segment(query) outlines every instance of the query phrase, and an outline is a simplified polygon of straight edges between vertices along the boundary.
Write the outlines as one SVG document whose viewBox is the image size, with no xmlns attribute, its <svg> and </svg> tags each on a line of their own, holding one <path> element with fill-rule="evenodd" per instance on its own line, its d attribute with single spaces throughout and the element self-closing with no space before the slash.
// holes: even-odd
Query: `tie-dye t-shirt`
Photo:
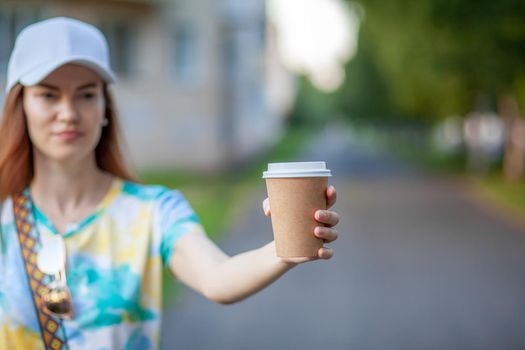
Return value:
<svg viewBox="0 0 525 350">
<path fill-rule="evenodd" d="M 157 349 L 160 345 L 160 325 L 162 317 L 162 269 L 166 267 L 175 244 L 180 237 L 190 232 L 203 229 L 194 212 L 180 192 L 159 186 L 141 185 L 121 180 L 115 180 L 110 190 L 93 215 L 76 225 L 71 225 L 63 235 L 67 250 L 67 282 L 73 297 L 74 319 L 61 321 L 70 349 L 142 349 Z M 0 349 L 43 349 L 38 321 L 28 285 L 14 222 L 11 199 L 6 199 L 2 205 L 0 247 Z M 34 207 L 39 236 L 57 234 L 53 225 L 38 208 Z"/>
</svg>

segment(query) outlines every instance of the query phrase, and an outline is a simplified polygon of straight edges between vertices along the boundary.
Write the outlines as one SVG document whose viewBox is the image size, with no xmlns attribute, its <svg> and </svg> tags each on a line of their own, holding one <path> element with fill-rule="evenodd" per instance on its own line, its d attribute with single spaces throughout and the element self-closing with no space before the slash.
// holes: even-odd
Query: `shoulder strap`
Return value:
<svg viewBox="0 0 525 350">
<path fill-rule="evenodd" d="M 37 258 L 37 246 L 39 242 L 38 232 L 32 228 L 35 223 L 31 200 L 28 195 L 23 192 L 13 196 L 13 208 L 17 232 L 26 273 L 40 327 L 42 339 L 45 345 L 46 350 L 60 350 L 68 347 L 64 339 L 61 325 L 61 321 L 45 312 L 42 296 L 43 292 L 47 291 L 45 280 L 47 276 L 43 272 L 39 270 L 36 264 Z"/>
</svg>

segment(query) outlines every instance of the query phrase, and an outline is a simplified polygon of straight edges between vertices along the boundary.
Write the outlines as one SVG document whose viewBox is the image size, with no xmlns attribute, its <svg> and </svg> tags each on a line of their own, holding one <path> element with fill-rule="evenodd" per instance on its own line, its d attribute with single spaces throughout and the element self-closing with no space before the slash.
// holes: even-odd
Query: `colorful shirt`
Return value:
<svg viewBox="0 0 525 350">
<path fill-rule="evenodd" d="M 61 321 L 70 349 L 108 350 L 113 349 L 156 349 L 160 347 L 160 325 L 162 317 L 162 270 L 168 263 L 176 242 L 182 235 L 203 229 L 194 212 L 180 192 L 159 186 L 147 186 L 116 179 L 96 212 L 77 225 L 73 225 L 63 234 L 67 251 L 67 280 L 73 299 L 74 319 Z M 25 272 L 14 221 L 11 199 L 6 199 L 2 205 L 0 239 L 0 349 L 43 349 L 39 326 Z M 35 216 L 40 237 L 57 234 L 56 230 L 40 209 L 34 206 Z"/>
</svg>

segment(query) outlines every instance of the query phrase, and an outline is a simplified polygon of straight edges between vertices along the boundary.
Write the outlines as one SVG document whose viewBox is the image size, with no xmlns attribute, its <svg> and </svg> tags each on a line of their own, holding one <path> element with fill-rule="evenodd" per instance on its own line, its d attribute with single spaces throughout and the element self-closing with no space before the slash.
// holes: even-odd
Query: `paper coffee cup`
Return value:
<svg viewBox="0 0 525 350">
<path fill-rule="evenodd" d="M 326 209 L 326 191 L 328 183 L 328 179 L 331 175 L 330 170 L 326 168 L 325 162 L 292 162 L 288 163 L 268 163 L 268 170 L 262 174 L 266 182 L 271 211 L 271 220 L 278 257 L 314 257 L 318 255 L 318 251 L 323 245 L 323 241 L 314 236 L 314 229 L 321 224 L 314 219 L 314 212 L 319 209 Z"/>
</svg>

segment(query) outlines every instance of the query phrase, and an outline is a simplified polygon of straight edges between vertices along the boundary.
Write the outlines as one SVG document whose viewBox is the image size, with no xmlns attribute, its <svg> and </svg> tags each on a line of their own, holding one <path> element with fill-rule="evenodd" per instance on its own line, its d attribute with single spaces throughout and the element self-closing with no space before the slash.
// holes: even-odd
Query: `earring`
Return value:
<svg viewBox="0 0 525 350">
<path fill-rule="evenodd" d="M 104 127 L 108 125 L 109 124 L 109 120 L 106 118 L 104 118 L 102 122 L 102 126 Z"/>
</svg>

